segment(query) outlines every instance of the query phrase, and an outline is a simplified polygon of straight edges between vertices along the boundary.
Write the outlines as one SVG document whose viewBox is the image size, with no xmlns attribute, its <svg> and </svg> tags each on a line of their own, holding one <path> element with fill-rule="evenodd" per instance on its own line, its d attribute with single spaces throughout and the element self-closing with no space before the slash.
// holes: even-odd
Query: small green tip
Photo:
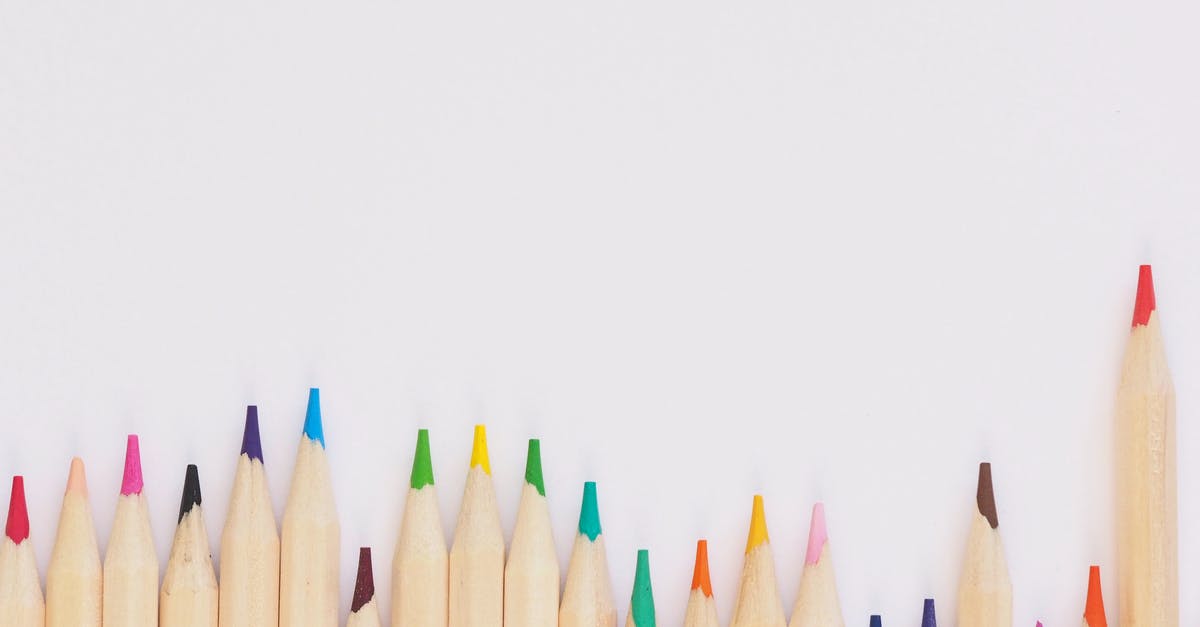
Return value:
<svg viewBox="0 0 1200 627">
<path fill-rule="evenodd" d="M 648 550 L 642 549 L 637 552 L 637 561 L 633 591 L 631 599 L 631 611 L 635 627 L 656 627 L 656 616 L 650 575 Z"/>
<path fill-rule="evenodd" d="M 412 489 L 420 489 L 428 485 L 434 485 L 434 480 L 429 441 L 429 434 L 427 429 L 420 429 L 418 433 L 417 442 L 410 483 Z"/>
<path fill-rule="evenodd" d="M 602 532 L 598 508 L 596 482 L 585 482 L 579 524 L 579 532 L 587 536 L 589 540 L 594 542 Z"/>
<path fill-rule="evenodd" d="M 530 439 L 528 443 L 527 461 L 526 465 L 525 478 L 526 482 L 536 488 L 539 494 L 544 497 L 545 492 L 540 451 L 540 441 L 537 439 Z"/>
</svg>

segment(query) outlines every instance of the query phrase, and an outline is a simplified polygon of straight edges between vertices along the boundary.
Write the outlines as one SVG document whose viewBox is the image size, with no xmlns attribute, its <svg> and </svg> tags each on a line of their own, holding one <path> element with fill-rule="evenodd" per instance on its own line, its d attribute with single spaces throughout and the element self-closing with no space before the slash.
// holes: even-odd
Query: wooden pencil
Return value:
<svg viewBox="0 0 1200 627">
<path fill-rule="evenodd" d="M 23 476 L 13 476 L 5 535 L 0 544 L 0 627 L 43 627 L 45 619 L 45 608 L 42 590 L 32 543 L 29 538 L 30 529 Z"/>
<path fill-rule="evenodd" d="M 1107 627 L 1106 617 L 1101 586 L 1100 567 L 1094 565 L 1089 568 L 1089 579 L 1084 614 L 1083 627 Z"/>
<path fill-rule="evenodd" d="M 432 465 L 428 430 L 422 428 L 418 433 L 416 449 L 400 531 L 392 563 L 392 592 L 391 623 L 393 627 L 445 627 L 447 623 L 448 600 L 448 552 L 441 521 Z"/>
<path fill-rule="evenodd" d="M 921 627 L 937 627 L 935 606 L 934 599 L 924 599 Z"/>
<path fill-rule="evenodd" d="M 981 463 L 979 469 L 976 503 L 977 511 L 973 518 L 968 541 L 964 570 L 960 579 L 958 599 L 958 627 L 1012 627 L 1012 589 L 1002 543 L 998 528 L 998 519 L 994 496 L 990 463 Z"/>
<path fill-rule="evenodd" d="M 719 621 L 711 585 L 708 556 L 707 541 L 702 539 L 697 542 L 695 562 L 691 587 L 685 611 L 684 627 L 719 627 Z"/>
<path fill-rule="evenodd" d="M 484 425 L 476 425 L 471 457 L 462 503 L 450 552 L 449 567 L 449 600 L 448 627 L 500 627 L 503 623 L 505 544 L 492 480 Z"/>
<path fill-rule="evenodd" d="M 560 608 L 559 627 L 616 627 L 616 618 L 603 534 L 600 522 L 596 484 L 585 481 L 577 536 L 570 557 Z"/>
<path fill-rule="evenodd" d="M 218 610 L 219 592 L 210 553 L 209 543 L 202 510 L 202 498 L 197 466 L 187 465 L 177 525 L 163 580 L 160 597 L 160 627 L 216 627 L 218 623 Z"/>
<path fill-rule="evenodd" d="M 128 435 L 122 484 L 103 565 L 103 623 L 110 626 L 127 627 L 158 627 L 158 584 L 159 566 L 150 524 L 141 466 L 139 442 L 136 435 Z"/>
<path fill-rule="evenodd" d="M 351 608 L 346 627 L 380 627 L 381 619 L 378 604 L 375 599 L 375 590 L 373 576 L 373 569 L 370 548 L 362 547 L 359 552 L 358 570 Z"/>
<path fill-rule="evenodd" d="M 46 627 L 99 627 L 102 623 L 102 585 L 103 573 L 92 513 L 89 502 L 85 470 L 82 460 L 77 457 L 72 460 L 62 505 L 56 537 L 47 572 L 46 597 Z"/>
<path fill-rule="evenodd" d="M 1119 624 L 1123 627 L 1179 627 L 1175 414 L 1175 392 L 1166 361 L 1150 265 L 1143 265 L 1140 269 L 1132 326 L 1124 358 L 1117 397 L 1118 543 Z"/>
<path fill-rule="evenodd" d="M 656 615 L 649 566 L 649 557 L 648 550 L 640 549 L 637 554 L 635 576 L 631 598 L 629 611 L 627 615 L 626 627 L 656 627 Z"/>
<path fill-rule="evenodd" d="M 339 621 L 339 568 L 340 530 L 325 449 L 319 392 L 317 388 L 310 389 L 304 426 L 282 524 L 280 562 L 280 596 L 279 627 L 334 627 Z"/>
<path fill-rule="evenodd" d="M 528 445 L 525 479 L 504 576 L 504 624 L 510 626 L 533 627 L 558 627 L 558 615 L 560 574 L 542 471 L 539 439 L 530 439 Z"/>
<path fill-rule="evenodd" d="M 220 544 L 219 623 L 220 627 L 259 627 L 278 624 L 280 556 L 280 542 L 263 460 L 257 406 L 247 407 L 241 451 L 238 457 L 228 510 Z"/>
<path fill-rule="evenodd" d="M 844 627 L 844 619 L 842 613 L 833 569 L 823 503 L 815 503 L 812 513 L 806 555 L 799 588 L 789 627 Z"/>
<path fill-rule="evenodd" d="M 783 627 L 786 623 L 778 588 L 766 522 L 762 495 L 754 495 L 752 514 L 738 598 L 735 607 L 731 627 Z"/>
</svg>

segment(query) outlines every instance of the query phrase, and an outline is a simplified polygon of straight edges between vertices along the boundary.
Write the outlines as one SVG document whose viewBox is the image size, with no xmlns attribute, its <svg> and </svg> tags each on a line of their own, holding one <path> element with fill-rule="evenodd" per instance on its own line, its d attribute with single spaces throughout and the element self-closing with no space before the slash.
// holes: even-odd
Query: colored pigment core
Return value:
<svg viewBox="0 0 1200 627">
<path fill-rule="evenodd" d="M 998 517 L 995 503 L 990 463 L 980 463 L 977 491 L 977 506 L 979 511 L 987 520 L 992 529 L 998 528 Z"/>
<path fill-rule="evenodd" d="M 699 589 L 705 596 L 710 598 L 713 596 L 710 577 L 707 547 L 707 540 L 698 540 L 697 545 L 693 578 L 691 588 L 693 590 Z"/>
<path fill-rule="evenodd" d="M 922 617 L 921 627 L 937 627 L 934 599 L 925 599 Z"/>
<path fill-rule="evenodd" d="M 656 627 L 656 616 L 650 575 L 648 550 L 638 550 L 635 577 L 631 602 L 631 609 L 634 625 L 638 627 Z"/>
<path fill-rule="evenodd" d="M 363 546 L 360 550 L 356 583 L 352 601 L 351 612 L 357 612 L 364 606 L 372 600 L 375 594 L 371 553 L 371 549 Z"/>
<path fill-rule="evenodd" d="M 1107 627 L 1101 584 L 1100 570 L 1098 566 L 1090 566 L 1089 581 L 1084 617 L 1088 627 Z"/>
<path fill-rule="evenodd" d="M 598 508 L 598 502 L 595 482 L 585 482 L 579 524 L 579 533 L 588 537 L 590 541 L 595 542 L 597 538 L 602 532 Z"/>
<path fill-rule="evenodd" d="M 258 408 L 254 405 L 247 406 L 244 431 L 241 450 L 241 454 L 246 455 L 252 460 L 263 461 L 258 416 Z"/>
<path fill-rule="evenodd" d="M 542 471 L 542 466 L 540 452 L 540 441 L 536 439 L 530 439 L 528 443 L 527 460 L 525 474 L 525 478 L 526 482 L 536 488 L 539 494 L 544 497 L 545 493 Z"/>
<path fill-rule="evenodd" d="M 476 425 L 474 431 L 473 445 L 470 463 L 470 468 L 479 467 L 487 474 L 491 475 L 490 463 L 489 459 L 486 436 L 486 430 L 484 425 Z"/>
<path fill-rule="evenodd" d="M 6 535 L 15 544 L 19 544 L 29 537 L 30 526 L 28 516 L 23 477 L 15 475 L 12 480 L 11 494 L 6 526 Z"/>
<path fill-rule="evenodd" d="M 141 494 L 143 487 L 143 480 L 138 435 L 129 435 L 127 439 L 127 446 L 121 492 L 122 496 Z"/>
<path fill-rule="evenodd" d="M 1156 310 L 1156 301 L 1152 273 L 1150 265 L 1142 265 L 1139 269 L 1139 276 L 1134 310 L 1132 322 L 1132 327 L 1143 326 L 1148 324 L 1151 313 Z"/>
<path fill-rule="evenodd" d="M 188 464 L 186 471 L 177 524 L 180 523 L 186 514 L 192 511 L 193 508 L 201 505 L 202 499 L 197 466 L 193 464 Z"/>
<path fill-rule="evenodd" d="M 810 565 L 815 565 L 820 559 L 824 547 L 827 542 L 828 538 L 823 505 L 822 503 L 816 503 L 813 508 L 810 526 L 810 531 L 806 554 L 806 563 Z"/>
<path fill-rule="evenodd" d="M 419 490 L 426 486 L 434 486 L 434 479 L 430 449 L 429 433 L 427 429 L 419 429 L 418 433 L 417 442 L 410 482 L 411 489 Z"/>
<path fill-rule="evenodd" d="M 319 442 L 324 450 L 326 445 L 323 433 L 323 427 L 320 403 L 319 388 L 310 388 L 306 413 L 303 430 L 303 434 L 310 440 Z"/>
<path fill-rule="evenodd" d="M 746 550 L 747 554 L 757 547 L 765 543 L 769 542 L 769 538 L 765 518 L 763 499 L 761 495 L 755 495 L 753 499 L 752 515 Z"/>
</svg>

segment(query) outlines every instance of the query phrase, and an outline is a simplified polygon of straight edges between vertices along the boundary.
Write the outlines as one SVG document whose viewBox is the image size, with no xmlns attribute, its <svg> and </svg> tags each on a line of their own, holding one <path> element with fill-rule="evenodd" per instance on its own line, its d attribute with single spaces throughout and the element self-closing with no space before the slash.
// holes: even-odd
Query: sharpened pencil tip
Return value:
<svg viewBox="0 0 1200 627">
<path fill-rule="evenodd" d="M 86 498 L 88 493 L 85 470 L 82 459 L 78 457 L 74 457 L 71 462 L 65 493 L 70 494 L 74 493 Z"/>
<path fill-rule="evenodd" d="M 360 548 L 356 583 L 352 603 L 351 612 L 357 612 L 374 598 L 375 594 L 371 553 L 371 549 L 367 547 Z"/>
<path fill-rule="evenodd" d="M 921 627 L 937 627 L 935 607 L 934 599 L 925 599 L 923 609 Z"/>
<path fill-rule="evenodd" d="M 303 434 L 310 440 L 319 442 L 324 450 L 326 445 L 323 433 L 323 424 L 321 410 L 319 388 L 310 388 L 303 430 Z"/>
<path fill-rule="evenodd" d="M 246 455 L 250 460 L 255 461 L 263 462 L 263 457 L 260 434 L 259 425 L 258 409 L 256 405 L 248 405 L 246 412 L 244 431 L 241 449 L 241 454 Z"/>
<path fill-rule="evenodd" d="M 998 517 L 995 503 L 990 462 L 980 463 L 977 490 L 977 505 L 979 513 L 986 518 L 992 529 L 998 528 Z"/>
<path fill-rule="evenodd" d="M 656 627 L 656 615 L 651 581 L 648 550 L 642 549 L 638 550 L 633 590 L 631 600 L 631 613 L 635 627 Z"/>
<path fill-rule="evenodd" d="M 122 479 L 121 496 L 141 494 L 144 485 L 142 471 L 138 435 L 130 434 L 127 438 L 127 443 L 123 477 Z"/>
<path fill-rule="evenodd" d="M 193 508 L 201 505 L 202 499 L 197 465 L 189 464 L 186 469 L 185 478 L 182 494 L 177 524 L 181 522 L 186 514 L 192 511 Z"/>
<path fill-rule="evenodd" d="M 752 509 L 752 514 L 746 549 L 746 554 L 750 553 L 753 549 L 765 543 L 769 542 L 769 537 L 765 517 L 765 511 L 763 499 L 762 495 L 754 495 Z"/>
<path fill-rule="evenodd" d="M 475 426 L 474 431 L 472 451 L 469 468 L 480 467 L 486 474 L 491 475 L 490 462 L 488 452 L 486 433 L 486 429 L 484 425 L 480 424 Z"/>
<path fill-rule="evenodd" d="M 6 528 L 6 536 L 15 544 L 19 544 L 29 537 L 30 527 L 25 493 L 23 476 L 13 476 Z"/>
<path fill-rule="evenodd" d="M 525 476 L 526 482 L 534 487 L 541 496 L 545 497 L 545 492 L 540 451 L 540 441 L 537 439 L 530 439 L 528 443 L 527 458 Z"/>
<path fill-rule="evenodd" d="M 1148 324 L 1151 313 L 1156 310 L 1156 301 L 1151 266 L 1142 264 L 1139 268 L 1139 275 L 1132 323 L 1132 327 L 1143 326 Z"/>
<path fill-rule="evenodd" d="M 595 542 L 597 538 L 602 532 L 598 507 L 597 488 L 595 482 L 585 481 L 578 528 L 580 534 L 587 536 L 590 541 Z"/>
<path fill-rule="evenodd" d="M 693 577 L 691 588 L 693 590 L 699 589 L 707 597 L 712 598 L 713 594 L 711 586 L 707 545 L 707 541 L 703 539 L 697 541 L 696 553 Z"/>
<path fill-rule="evenodd" d="M 434 485 L 434 478 L 430 447 L 429 433 L 427 429 L 418 429 L 416 448 L 410 480 L 410 488 L 419 490 L 428 485 Z"/>
<path fill-rule="evenodd" d="M 806 556 L 806 564 L 813 565 L 819 561 L 828 538 L 823 503 L 817 502 L 813 507 Z"/>
<path fill-rule="evenodd" d="M 881 616 L 879 615 L 871 615 L 869 623 L 871 627 L 882 627 Z"/>
<path fill-rule="evenodd" d="M 1092 565 L 1089 570 L 1089 581 L 1085 606 L 1084 617 L 1087 627 L 1107 627 L 1101 584 L 1100 566 Z"/>
</svg>

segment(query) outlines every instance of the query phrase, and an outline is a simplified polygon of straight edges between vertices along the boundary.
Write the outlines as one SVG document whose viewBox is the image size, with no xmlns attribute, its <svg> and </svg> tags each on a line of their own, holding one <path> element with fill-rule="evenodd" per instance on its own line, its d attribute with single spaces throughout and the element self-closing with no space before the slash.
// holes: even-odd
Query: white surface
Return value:
<svg viewBox="0 0 1200 627">
<path fill-rule="evenodd" d="M 1140 261 L 1155 262 L 1169 356 L 1178 386 L 1183 624 L 1200 621 L 1200 507 L 1194 401 L 1200 376 L 1200 181 L 1197 5 L 1178 3 L 773 2 L 744 5 L 627 2 L 583 7 L 551 3 L 418 7 L 393 3 L 96 3 L 13 0 L 0 3 L 0 443 L 0 474 L 26 473 L 38 558 L 47 561 L 70 454 L 86 457 L 102 546 L 113 515 L 125 432 L 140 432 L 156 534 L 165 560 L 186 461 L 200 464 L 211 538 L 218 539 L 247 402 L 261 404 L 266 457 L 278 511 L 282 513 L 308 385 L 321 385 L 343 534 L 343 610 L 348 609 L 357 545 L 376 547 L 378 590 L 385 590 L 417 426 L 430 426 L 447 533 L 454 526 L 475 421 L 487 421 L 502 518 L 511 532 L 528 436 L 543 437 L 548 490 L 564 569 L 584 479 L 597 479 L 619 607 L 627 606 L 637 547 L 649 547 L 660 619 L 667 625 L 682 619 L 696 536 L 708 536 L 720 615 L 730 617 L 753 492 L 764 492 L 785 606 L 794 600 L 812 501 L 826 500 L 847 623 L 879 611 L 891 625 L 917 622 L 923 596 L 934 595 L 948 625 L 973 503 L 976 462 L 991 459 L 1015 590 L 1016 625 L 1077 625 L 1090 562 L 1104 566 L 1110 620 L 1115 624 L 1112 427 L 1114 388 Z"/>
</svg>

